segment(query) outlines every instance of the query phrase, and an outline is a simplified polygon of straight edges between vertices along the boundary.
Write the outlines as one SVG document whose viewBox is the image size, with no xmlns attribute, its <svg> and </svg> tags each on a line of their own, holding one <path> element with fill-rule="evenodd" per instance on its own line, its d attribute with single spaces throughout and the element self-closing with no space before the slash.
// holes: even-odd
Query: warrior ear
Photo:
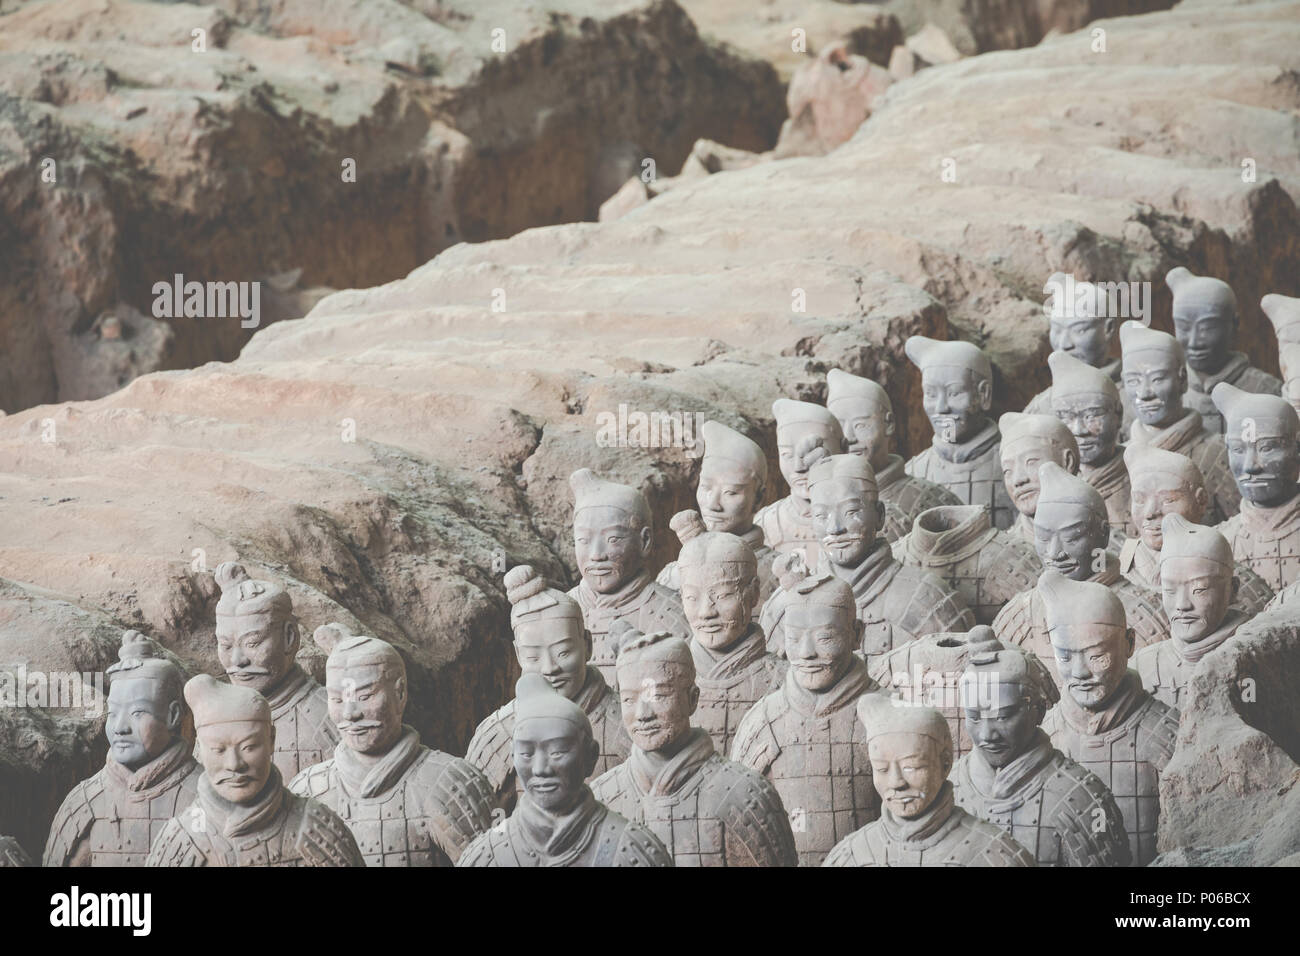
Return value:
<svg viewBox="0 0 1300 956">
<path fill-rule="evenodd" d="M 1135 648 L 1135 630 L 1130 627 L 1125 629 L 1126 660 L 1132 658 Z"/>
<path fill-rule="evenodd" d="M 650 554 L 653 546 L 653 534 L 651 528 L 647 525 L 641 529 L 639 535 L 642 555 L 647 556 Z"/>
<path fill-rule="evenodd" d="M 175 735 L 179 735 L 182 729 L 182 724 L 184 713 L 184 709 L 181 701 L 178 699 L 170 702 L 168 706 L 167 715 L 167 725 L 169 730 Z"/>
<path fill-rule="evenodd" d="M 885 429 L 885 435 L 892 436 L 896 434 L 896 427 L 894 415 L 891 409 L 885 413 L 884 417 Z"/>
<path fill-rule="evenodd" d="M 1064 452 L 1062 464 L 1066 471 L 1073 475 L 1077 475 L 1079 467 L 1079 457 L 1076 451 L 1067 448 Z"/>
<path fill-rule="evenodd" d="M 1113 341 L 1116 335 L 1117 329 L 1116 319 L 1112 317 L 1105 318 L 1103 327 L 1105 337 L 1108 342 Z"/>
<path fill-rule="evenodd" d="M 296 657 L 300 647 L 301 639 L 301 634 L 297 621 L 291 618 L 285 622 L 284 638 L 286 653 L 291 657 Z"/>
<path fill-rule="evenodd" d="M 977 383 L 977 392 L 982 410 L 987 411 L 991 408 L 992 402 L 992 384 L 991 380 L 981 377 Z"/>
<path fill-rule="evenodd" d="M 1209 506 L 1209 498 L 1207 489 L 1203 485 L 1196 488 L 1193 494 L 1193 499 L 1196 503 L 1201 513 L 1200 517 L 1203 517 Z"/>
</svg>

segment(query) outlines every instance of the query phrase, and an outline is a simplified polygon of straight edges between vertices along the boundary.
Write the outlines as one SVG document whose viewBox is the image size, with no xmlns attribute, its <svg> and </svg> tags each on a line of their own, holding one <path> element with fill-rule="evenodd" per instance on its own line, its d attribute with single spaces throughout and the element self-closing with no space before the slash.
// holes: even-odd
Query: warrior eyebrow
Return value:
<svg viewBox="0 0 1300 956">
<path fill-rule="evenodd" d="M 363 683 L 352 680 L 350 687 L 351 691 L 363 690 L 371 687 L 380 682 L 380 677 L 375 677 Z M 328 690 L 337 690 L 341 691 L 348 688 L 327 687 Z"/>
</svg>

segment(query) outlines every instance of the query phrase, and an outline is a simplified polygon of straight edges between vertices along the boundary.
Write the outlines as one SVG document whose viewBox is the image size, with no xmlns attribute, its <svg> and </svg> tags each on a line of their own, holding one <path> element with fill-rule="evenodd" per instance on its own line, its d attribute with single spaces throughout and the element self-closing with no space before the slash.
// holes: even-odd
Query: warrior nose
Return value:
<svg viewBox="0 0 1300 956">
<path fill-rule="evenodd" d="M 1070 671 L 1072 677 L 1082 679 L 1092 675 L 1086 664 L 1083 653 L 1072 655 Z"/>
<path fill-rule="evenodd" d="M 1249 474 L 1258 474 L 1262 469 L 1260 458 L 1252 446 L 1247 445 L 1243 453 L 1243 470 Z"/>
</svg>

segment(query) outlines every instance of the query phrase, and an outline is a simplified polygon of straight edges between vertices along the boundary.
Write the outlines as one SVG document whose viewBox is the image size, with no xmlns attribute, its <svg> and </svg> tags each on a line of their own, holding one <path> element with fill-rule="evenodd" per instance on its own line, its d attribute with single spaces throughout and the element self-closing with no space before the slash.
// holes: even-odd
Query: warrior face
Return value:
<svg viewBox="0 0 1300 956">
<path fill-rule="evenodd" d="M 696 499 L 707 531 L 742 534 L 751 528 L 759 494 L 758 485 L 751 472 L 733 461 L 709 456 L 707 450 L 702 461 Z"/>
<path fill-rule="evenodd" d="M 1108 397 L 1098 394 L 1073 394 L 1056 397 L 1054 388 L 1052 402 L 1053 412 L 1075 437 L 1081 461 L 1084 465 L 1099 466 L 1109 461 L 1114 457 L 1122 424 L 1122 413 Z"/>
<path fill-rule="evenodd" d="M 778 427 L 777 433 L 780 471 L 790 487 L 792 497 L 805 503 L 809 500 L 808 471 L 814 461 L 824 453 L 837 454 L 842 446 L 841 437 L 830 435 L 827 429 L 815 423 L 798 422 Z M 816 444 L 817 439 L 821 439 L 821 445 Z"/>
<path fill-rule="evenodd" d="M 1033 741 L 1044 714 L 1041 706 L 1030 702 L 1028 693 L 1015 684 L 1007 684 L 1007 688 L 1013 692 L 1015 698 L 1010 701 L 991 701 L 993 706 L 985 709 L 967 708 L 965 712 L 966 728 L 975 746 L 993 769 L 1001 769 L 1027 750 Z"/>
<path fill-rule="evenodd" d="M 560 717 L 540 716 L 516 723 L 513 738 L 513 765 L 526 793 L 538 807 L 551 813 L 562 814 L 572 808 L 581 798 L 584 782 L 594 768 L 598 757 L 598 749 L 588 730 Z"/>
<path fill-rule="evenodd" d="M 1300 475 L 1300 452 L 1293 426 L 1276 416 L 1257 415 L 1249 418 L 1229 417 L 1225 436 L 1231 468 L 1242 496 L 1253 504 L 1263 507 L 1275 507 L 1295 496 Z"/>
<path fill-rule="evenodd" d="M 1100 368 L 1106 363 L 1111 341 L 1115 334 L 1115 319 L 1064 315 L 1050 318 L 1049 339 L 1052 350 L 1065 353 L 1096 368 Z"/>
<path fill-rule="evenodd" d="M 585 684 L 587 673 L 586 661 L 591 657 L 591 638 L 580 620 L 572 617 L 533 620 L 523 619 L 516 624 L 514 642 L 517 659 L 523 673 L 537 673 L 542 675 L 556 692 L 572 701 Z"/>
<path fill-rule="evenodd" d="M 1145 425 L 1158 428 L 1172 425 L 1184 415 L 1183 395 L 1187 387 L 1187 372 L 1173 349 L 1147 349 L 1124 355 L 1122 377 L 1124 387 L 1134 407 L 1137 418 Z"/>
<path fill-rule="evenodd" d="M 926 367 L 922 372 L 923 407 L 932 424 L 935 441 L 950 444 L 962 444 L 974 436 L 984 424 L 985 414 L 991 406 L 991 383 L 968 368 L 937 364 Z"/>
<path fill-rule="evenodd" d="M 1163 546 L 1162 520 L 1166 514 L 1177 514 L 1197 524 L 1203 516 L 1208 504 L 1208 495 L 1203 487 L 1192 487 L 1171 474 L 1152 470 L 1131 473 L 1131 517 L 1144 544 L 1153 551 L 1159 552 Z"/>
<path fill-rule="evenodd" d="M 883 523 L 884 509 L 876 495 L 860 490 L 856 482 L 839 478 L 818 480 L 811 492 L 812 529 L 818 534 L 830 560 L 840 567 L 856 567 L 870 551 Z"/>
<path fill-rule="evenodd" d="M 1007 492 L 1020 513 L 1032 518 L 1036 511 L 1040 492 L 1038 472 L 1039 466 L 1051 460 L 1071 472 L 1075 464 L 1072 450 L 1062 448 L 1048 438 L 1037 435 L 1025 435 L 1011 442 L 1003 442 L 1000 449 L 1002 472 Z"/>
<path fill-rule="evenodd" d="M 1237 585 L 1232 569 L 1204 557 L 1188 556 L 1164 559 L 1160 565 L 1163 606 L 1171 624 L 1171 636 L 1187 643 L 1194 643 L 1213 633 L 1221 624 L 1236 593 Z"/>
<path fill-rule="evenodd" d="M 1074 580 L 1084 581 L 1103 569 L 1095 565 L 1100 561 L 1109 537 L 1107 523 L 1084 504 L 1071 502 L 1048 502 L 1038 508 L 1034 518 L 1035 548 L 1044 566 Z"/>
<path fill-rule="evenodd" d="M 610 506 L 594 506 L 580 509 L 574 516 L 575 557 L 583 580 L 594 592 L 605 594 L 616 592 L 640 572 L 651 549 L 652 537 L 650 529 L 619 508 Z"/>
<path fill-rule="evenodd" d="M 617 668 L 623 723 L 634 745 L 643 751 L 675 751 L 674 745 L 684 740 L 690 732 L 690 719 L 698 703 L 699 693 L 692 676 L 685 668 L 668 661 L 652 659 L 632 659 Z"/>
<path fill-rule="evenodd" d="M 275 731 L 272 722 L 259 720 L 239 720 L 207 724 L 197 729 L 200 761 L 213 788 L 222 798 L 237 804 L 249 804 L 261 793 L 270 777 L 273 766 Z"/>
<path fill-rule="evenodd" d="M 854 454 L 866 457 L 874 470 L 879 471 L 887 467 L 892 449 L 890 436 L 894 433 L 893 413 L 869 401 L 865 397 L 839 401 L 830 409 L 840 423 L 845 441 L 845 453 Z"/>
<path fill-rule="evenodd" d="M 786 653 L 798 684 L 811 692 L 830 690 L 847 670 L 852 660 L 852 652 L 859 636 L 860 626 L 854 613 L 850 609 L 792 600 L 786 609 L 783 624 Z"/>
<path fill-rule="evenodd" d="M 921 815 L 933 804 L 947 778 L 952 763 L 950 748 L 946 750 L 930 737 L 913 733 L 894 732 L 877 734 L 869 740 L 868 751 L 873 771 L 873 783 L 885 806 L 896 818 L 911 819 Z"/>
<path fill-rule="evenodd" d="M 173 693 L 169 694 L 165 681 L 152 678 L 135 678 L 119 676 L 110 681 L 106 729 L 110 754 L 115 761 L 131 770 L 137 770 L 157 757 L 170 746 L 180 732 L 183 709 L 181 702 Z"/>
<path fill-rule="evenodd" d="M 1078 625 L 1060 626 L 1049 630 L 1049 636 L 1055 653 L 1058 671 L 1065 685 L 1065 689 L 1082 708 L 1092 710 L 1102 709 L 1120 685 L 1128 669 L 1128 661 L 1133 651 L 1134 641 L 1132 630 L 1113 626 L 1083 623 Z"/>
<path fill-rule="evenodd" d="M 759 587 L 756 575 L 745 582 L 734 570 L 735 565 L 717 564 L 679 565 L 682 605 L 695 639 L 703 646 L 715 651 L 725 650 L 743 638 L 749 629 L 754 608 L 758 600 Z"/>
<path fill-rule="evenodd" d="M 1206 374 L 1214 374 L 1225 365 L 1232 347 L 1236 325 L 1236 317 L 1213 306 L 1194 301 L 1188 302 L 1175 295 L 1173 318 L 1176 337 L 1183 347 L 1188 365 L 1197 371 Z"/>
<path fill-rule="evenodd" d="M 233 684 L 249 688 L 265 695 L 277 685 L 291 669 L 299 647 L 300 637 L 297 624 L 291 620 L 274 620 L 268 615 L 218 615 L 216 621 L 217 650 L 220 663 Z"/>
<path fill-rule="evenodd" d="M 406 680 L 379 663 L 358 663 L 354 665 L 327 668 L 326 683 L 330 719 L 338 728 L 347 747 L 359 753 L 378 756 L 388 752 L 401 736 L 403 715 L 407 700 Z"/>
</svg>

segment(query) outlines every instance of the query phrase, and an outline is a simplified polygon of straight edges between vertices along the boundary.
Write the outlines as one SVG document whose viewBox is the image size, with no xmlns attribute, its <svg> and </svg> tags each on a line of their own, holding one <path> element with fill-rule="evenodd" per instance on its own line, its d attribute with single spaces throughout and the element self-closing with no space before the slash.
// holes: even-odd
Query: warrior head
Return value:
<svg viewBox="0 0 1300 956">
<path fill-rule="evenodd" d="M 872 549 L 883 525 L 885 509 L 879 500 L 875 474 L 867 458 L 856 455 L 835 455 L 816 463 L 809 472 L 812 524 L 829 559 L 836 565 L 843 567 L 856 567 Z"/>
<path fill-rule="evenodd" d="M 235 804 L 254 803 L 272 775 L 275 733 L 269 704 L 261 694 L 249 687 L 222 683 L 203 673 L 193 678 L 185 685 L 184 696 L 193 713 L 199 747 L 199 757 L 209 782 L 220 797 Z"/>
<path fill-rule="evenodd" d="M 1148 327 L 1137 321 L 1127 321 L 1121 326 L 1120 334 L 1122 349 L 1122 380 L 1137 417 L 1143 424 L 1155 428 L 1164 428 L 1177 422 L 1185 413 L 1183 401 L 1188 379 L 1182 346 L 1173 336 Z"/>
<path fill-rule="evenodd" d="M 1283 395 L 1300 414 L 1300 298 L 1289 297 L 1278 294 L 1268 294 L 1261 299 L 1260 306 L 1274 327 L 1279 348 L 1279 361 L 1284 382 Z"/>
<path fill-rule="evenodd" d="M 889 463 L 896 427 L 890 400 L 884 389 L 874 381 L 833 368 L 827 375 L 828 392 L 827 406 L 839 422 L 845 441 L 845 452 L 865 457 L 875 471 L 883 470 Z"/>
<path fill-rule="evenodd" d="M 934 442 L 959 446 L 975 436 L 985 425 L 987 412 L 991 408 L 993 383 L 992 368 L 987 356 L 977 347 L 967 342 L 935 340 L 921 336 L 910 336 L 905 345 L 906 355 L 922 372 L 923 406 L 934 430 Z"/>
<path fill-rule="evenodd" d="M 1058 701 L 1060 696 L 1054 678 L 1036 655 L 1014 646 L 1008 647 L 999 642 L 990 626 L 978 626 L 969 633 L 967 664 L 959 683 L 960 702 L 965 714 L 965 725 L 974 745 L 989 765 L 996 769 L 1006 766 L 1029 749 L 1036 737 L 1036 732 L 1048 709 Z"/>
<path fill-rule="evenodd" d="M 504 578 L 507 597 L 511 604 L 511 622 L 516 656 L 522 672 L 541 674 L 556 692 L 571 700 L 577 697 L 587 680 L 587 664 L 592 652 L 592 639 L 585 625 L 580 605 L 565 593 L 549 587 L 547 580 L 527 564 L 509 569 Z"/>
<path fill-rule="evenodd" d="M 742 534 L 753 528 L 753 515 L 765 492 L 767 479 L 767 461 L 762 449 L 748 437 L 716 421 L 707 421 L 701 426 L 704 448 L 696 494 L 696 500 L 708 531 Z"/>
<path fill-rule="evenodd" d="M 314 640 L 328 655 L 326 666 L 326 686 L 330 719 L 340 731 L 342 741 L 356 753 L 382 757 L 401 738 L 403 730 L 402 720 L 408 698 L 408 686 L 404 661 L 391 644 L 372 637 L 349 635 L 340 624 L 321 625 L 314 633 Z"/>
<path fill-rule="evenodd" d="M 857 715 L 865 729 L 874 785 L 885 807 L 895 818 L 908 819 L 919 817 L 932 806 L 940 794 L 953 765 L 953 744 L 948 722 L 940 712 L 934 708 L 894 701 L 869 693 L 858 700 Z"/>
<path fill-rule="evenodd" d="M 804 503 L 809 500 L 807 476 L 809 468 L 814 461 L 828 454 L 842 453 L 843 438 L 838 421 L 828 409 L 815 404 L 787 399 L 778 399 L 771 406 L 776 421 L 780 471 L 788 484 L 793 498 Z"/>
<path fill-rule="evenodd" d="M 1081 465 L 1100 466 L 1111 460 L 1116 453 L 1123 421 L 1123 407 L 1118 389 L 1108 374 L 1063 352 L 1053 352 L 1048 359 L 1052 375 L 1051 402 L 1053 412 L 1075 438 Z"/>
<path fill-rule="evenodd" d="M 1054 354 L 1068 356 L 1092 367 L 1099 368 L 1107 363 L 1116 332 L 1116 318 L 1106 315 L 1106 297 L 1098 294 L 1097 286 L 1090 282 L 1077 281 L 1073 283 L 1073 297 L 1066 299 L 1065 295 L 1068 288 L 1065 274 L 1057 272 L 1050 278 L 1044 288 L 1045 292 L 1055 292 L 1050 315 L 1049 341 Z"/>
<path fill-rule="evenodd" d="M 225 562 L 215 570 L 215 579 L 222 592 L 216 608 L 216 631 L 218 658 L 231 682 L 264 694 L 273 690 L 293 667 L 300 643 L 300 632 L 288 592 L 281 586 L 270 581 L 251 579 L 243 566 L 233 562 Z"/>
<path fill-rule="evenodd" d="M 1186 643 L 1195 643 L 1216 631 L 1227 614 L 1238 588 L 1232 551 L 1223 536 L 1215 529 L 1193 524 L 1176 513 L 1163 518 L 1163 547 L 1160 553 L 1160 573 L 1163 605 L 1171 626 L 1171 637 Z"/>
<path fill-rule="evenodd" d="M 1104 560 L 1104 553 L 1109 540 L 1109 524 L 1105 503 L 1098 492 L 1085 480 L 1069 473 L 1054 462 L 1044 462 L 1039 469 L 1040 494 L 1034 520 L 1035 548 L 1044 566 L 1075 580 L 1083 581 L 1104 568 L 1098 563 Z"/>
<path fill-rule="evenodd" d="M 1073 435 L 1061 421 L 1052 415 L 1004 413 L 999 419 L 1001 468 L 1006 489 L 1018 511 L 1031 519 L 1035 515 L 1039 498 L 1039 466 L 1052 461 L 1071 474 L 1078 473 L 1079 451 Z"/>
<path fill-rule="evenodd" d="M 1222 381 L 1213 390 L 1211 398 L 1224 417 L 1229 463 L 1242 497 L 1260 507 L 1274 507 L 1291 499 L 1297 492 L 1297 480 L 1300 476 L 1300 448 L 1297 444 L 1300 421 L 1294 408 L 1281 397 L 1244 391 Z"/>
<path fill-rule="evenodd" d="M 594 770 L 599 754 L 588 717 L 578 705 L 555 691 L 543 676 L 525 673 L 516 684 L 516 702 L 512 749 L 513 765 L 526 794 L 538 807 L 555 815 L 564 815 L 583 798 L 586 780 Z"/>
<path fill-rule="evenodd" d="M 798 684 L 813 693 L 829 691 L 848 670 L 853 660 L 853 652 L 860 642 L 862 630 L 852 589 L 846 582 L 828 573 L 814 574 L 809 572 L 797 551 L 776 558 L 773 568 L 780 581 L 784 611 L 783 625 L 786 655 Z"/>
<path fill-rule="evenodd" d="M 570 484 L 575 496 L 574 527 L 575 554 L 579 571 L 585 584 L 595 592 L 603 594 L 615 593 L 641 572 L 652 547 L 652 532 L 649 506 L 641 492 L 628 486 L 604 480 L 585 467 L 571 474 Z"/>
<path fill-rule="evenodd" d="M 1176 336 L 1183 348 L 1188 365 L 1193 369 L 1204 374 L 1214 374 L 1224 366 L 1233 347 L 1238 321 L 1236 296 L 1227 283 L 1215 278 L 1197 276 L 1184 267 L 1177 267 L 1167 274 L 1166 283 L 1173 295 L 1173 320 Z"/>
<path fill-rule="evenodd" d="M 675 753 L 691 731 L 690 720 L 698 704 L 699 690 L 695 683 L 696 672 L 690 649 L 684 640 L 667 632 L 645 634 L 628 627 L 618 637 L 617 673 L 623 723 L 634 745 L 644 752 Z"/>
<path fill-rule="evenodd" d="M 183 691 L 185 680 L 180 669 L 164 657 L 160 647 L 138 631 L 130 630 L 123 634 L 118 661 L 107 668 L 106 674 L 109 685 L 106 731 L 111 759 L 133 771 L 149 763 L 165 751 L 181 736 L 185 711 Z"/>
<path fill-rule="evenodd" d="M 1124 459 L 1131 483 L 1131 518 L 1144 544 L 1153 551 L 1160 552 L 1163 540 L 1162 521 L 1167 514 L 1177 514 L 1194 523 L 1199 522 L 1208 508 L 1209 498 L 1200 469 L 1184 455 L 1145 445 L 1129 445 L 1124 451 Z"/>
<path fill-rule="evenodd" d="M 1065 690 L 1080 707 L 1089 710 L 1103 710 L 1118 689 L 1128 670 L 1128 662 L 1134 650 L 1134 636 L 1127 623 L 1123 604 L 1110 587 L 1097 583 L 1072 580 L 1048 569 L 1039 578 L 1037 589 L 1044 606 L 1048 633 Z"/>
<path fill-rule="evenodd" d="M 674 516 L 670 524 L 683 544 L 678 559 L 682 607 L 696 641 L 712 651 L 721 652 L 735 645 L 749 630 L 753 613 L 759 599 L 757 561 L 753 550 L 741 539 L 732 534 L 705 531 L 700 515 L 692 511 L 683 511 Z"/>
</svg>

